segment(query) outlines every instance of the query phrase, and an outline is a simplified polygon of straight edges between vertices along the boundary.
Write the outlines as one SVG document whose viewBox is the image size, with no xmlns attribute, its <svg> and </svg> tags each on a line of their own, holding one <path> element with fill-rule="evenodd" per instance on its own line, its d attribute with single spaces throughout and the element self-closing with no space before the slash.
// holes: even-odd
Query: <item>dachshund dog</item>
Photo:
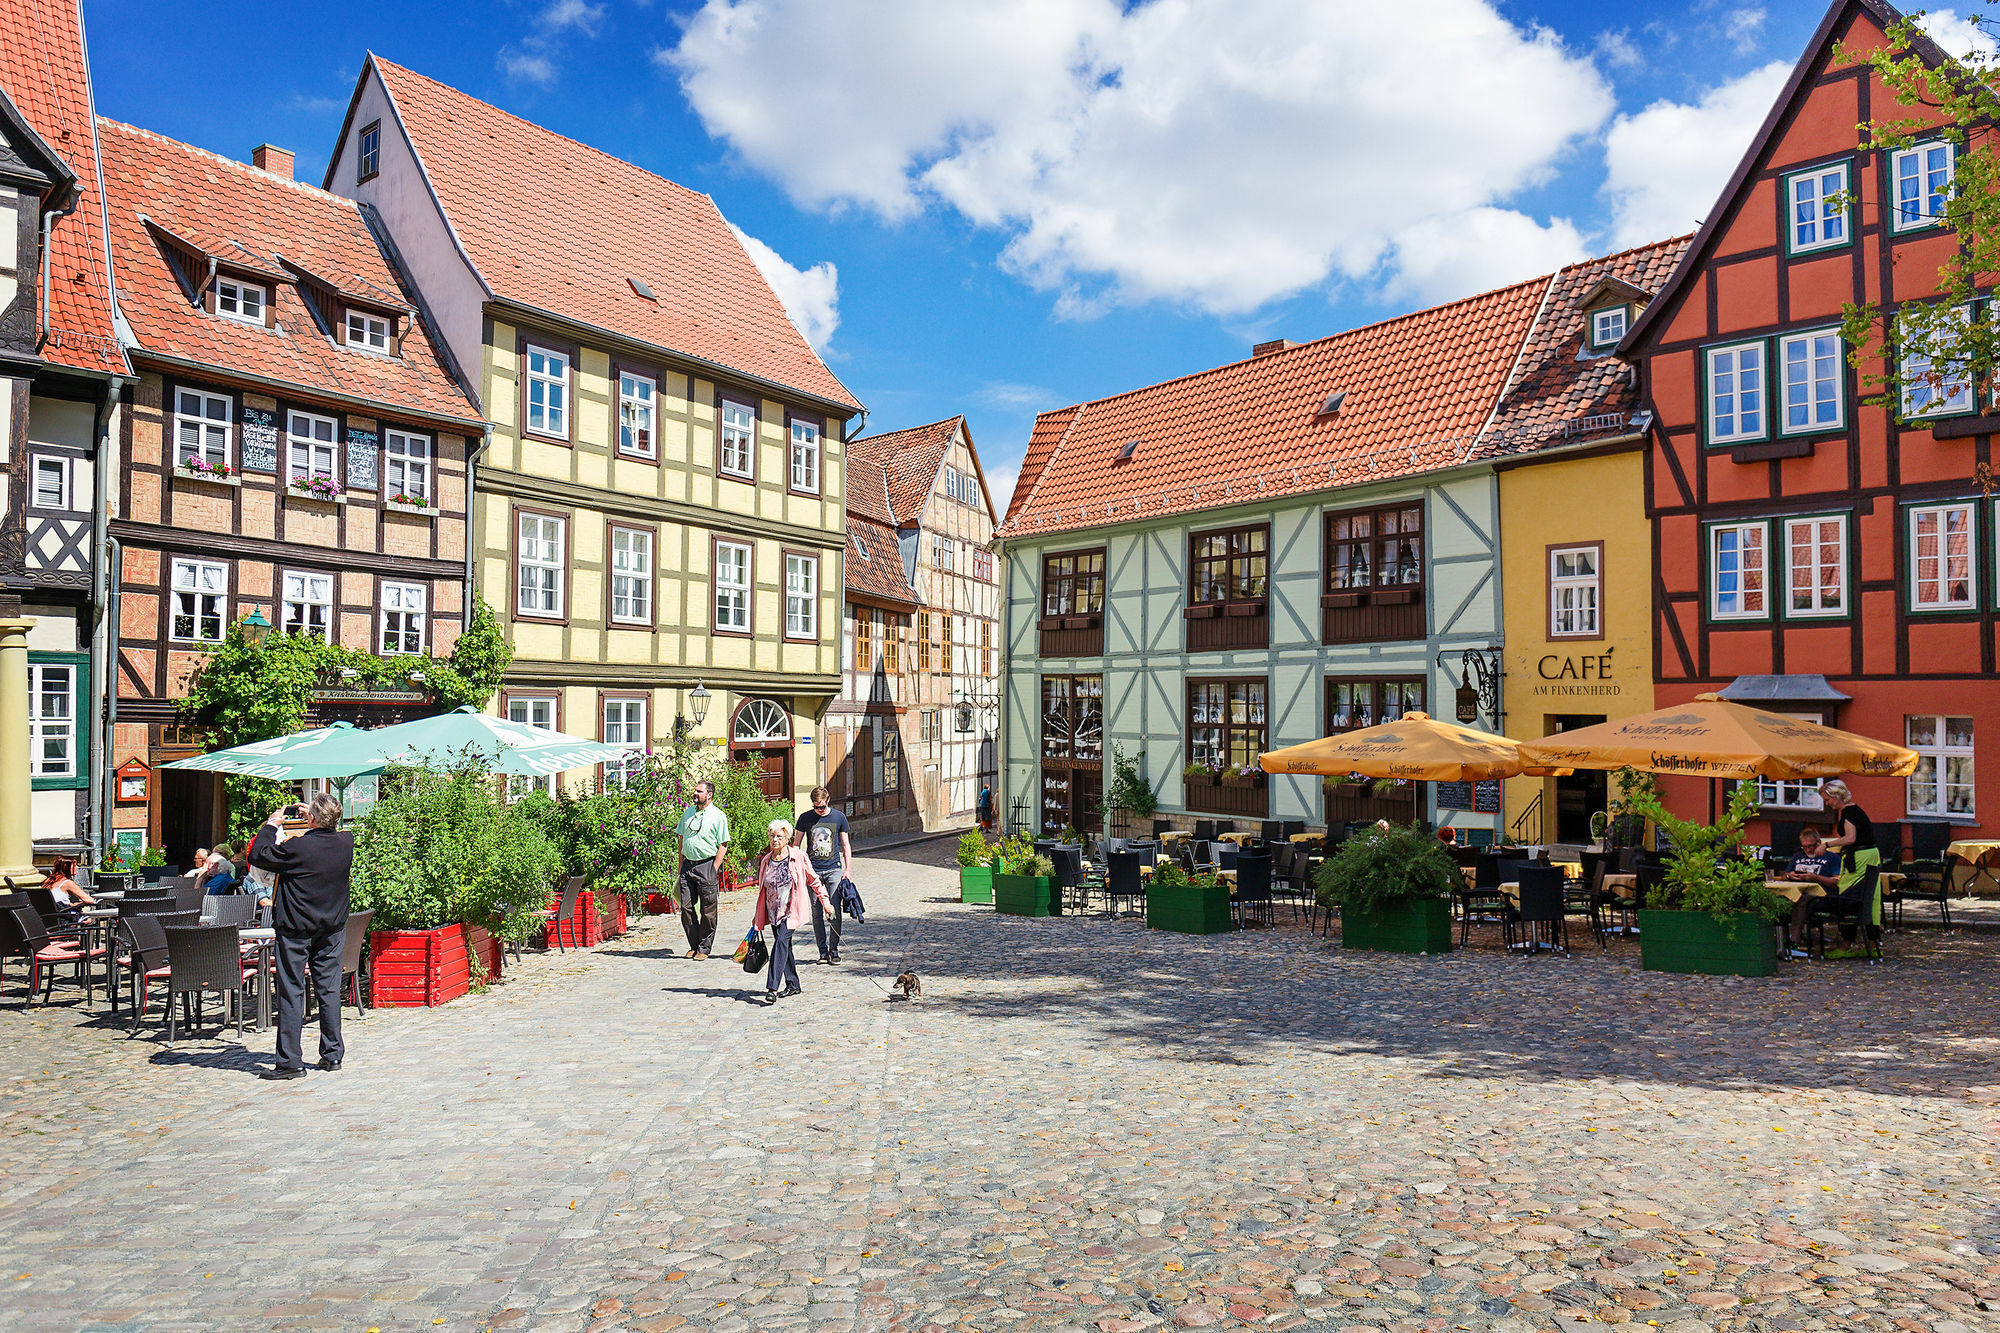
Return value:
<svg viewBox="0 0 2000 1333">
<path fill-rule="evenodd" d="M 903 999 L 913 1001 L 921 998 L 922 988 L 919 978 L 913 971 L 905 971 L 898 976 L 894 983 L 895 988 L 901 991 Z"/>
</svg>

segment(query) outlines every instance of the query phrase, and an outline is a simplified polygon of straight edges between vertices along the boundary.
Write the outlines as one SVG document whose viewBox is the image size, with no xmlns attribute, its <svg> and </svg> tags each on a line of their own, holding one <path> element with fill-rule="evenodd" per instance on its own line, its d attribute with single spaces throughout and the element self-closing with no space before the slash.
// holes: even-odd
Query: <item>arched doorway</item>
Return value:
<svg viewBox="0 0 2000 1333">
<path fill-rule="evenodd" d="M 761 788 L 767 798 L 788 803 L 793 799 L 792 758 L 795 741 L 792 735 L 789 712 L 777 702 L 763 698 L 748 698 L 739 705 L 732 719 L 730 735 L 731 758 L 736 761 L 753 763 L 758 769 Z"/>
</svg>

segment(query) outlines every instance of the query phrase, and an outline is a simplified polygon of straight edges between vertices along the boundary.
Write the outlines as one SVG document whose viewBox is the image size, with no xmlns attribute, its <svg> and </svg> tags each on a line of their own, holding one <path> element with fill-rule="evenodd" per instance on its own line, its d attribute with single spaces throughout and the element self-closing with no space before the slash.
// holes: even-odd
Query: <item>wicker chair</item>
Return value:
<svg viewBox="0 0 2000 1333">
<path fill-rule="evenodd" d="M 16 908 L 0 916 L 0 929 L 5 931 L 4 941 L 0 941 L 0 957 L 13 956 L 25 958 L 29 965 L 29 977 L 23 1003 L 31 1003 L 37 988 L 42 991 L 44 1005 L 48 1002 L 52 989 L 55 968 L 65 963 L 76 965 L 78 979 L 82 981 L 87 955 L 72 942 L 52 941 L 36 912 L 31 908 Z"/>
<path fill-rule="evenodd" d="M 1264 925 L 1274 925 L 1273 911 L 1272 862 L 1270 856 L 1258 854 L 1241 854 L 1235 860 L 1236 882 L 1233 898 L 1239 930 L 1253 911 L 1261 912 Z"/>
<path fill-rule="evenodd" d="M 246 895 L 228 894 L 218 894 L 207 897 L 204 901 L 201 913 L 201 924 L 240 927 L 249 925 L 256 915 L 256 901 Z"/>
<path fill-rule="evenodd" d="M 1879 909 L 1880 865 L 1870 865 L 1858 880 L 1837 895 L 1813 900 L 1806 925 L 1808 935 L 1816 941 L 1818 955 L 1824 960 L 1826 947 L 1825 932 L 1827 924 L 1832 923 L 1844 929 L 1853 928 L 1858 934 L 1869 962 L 1878 962 L 1881 957 L 1881 929 L 1874 923 Z"/>
<path fill-rule="evenodd" d="M 167 950 L 167 1041 L 170 1048 L 178 1037 L 175 1001 L 193 997 L 191 1026 L 198 1035 L 206 996 L 211 992 L 234 999 L 239 1041 L 243 1034 L 243 1010 L 242 995 L 245 971 L 239 947 L 238 929 L 233 926 L 205 926 L 189 924 L 164 927 Z"/>
<path fill-rule="evenodd" d="M 1528 944 L 1530 954 L 1544 944 L 1560 949 L 1566 956 L 1569 952 L 1566 930 L 1564 882 L 1561 870 L 1552 867 L 1521 863 L 1516 869 L 1519 897 L 1518 905 L 1506 909 L 1503 920 L 1504 942 L 1510 950 L 1518 944 Z"/>
<path fill-rule="evenodd" d="M 1136 852 L 1112 852 L 1107 857 L 1107 869 L 1104 892 L 1107 908 L 1115 913 L 1121 900 L 1129 909 L 1134 903 L 1143 903 L 1146 887 L 1140 872 L 1141 858 Z"/>
<path fill-rule="evenodd" d="M 121 978 L 129 978 L 132 991 L 132 1013 L 131 1032 L 135 1034 L 146 1003 L 151 982 L 165 980 L 169 976 L 167 942 L 159 916 L 147 914 L 121 919 L 121 930 L 131 942 L 128 951 L 115 959 Z M 117 1007 L 114 989 L 113 1008 Z"/>
<path fill-rule="evenodd" d="M 1883 903 L 1889 914 L 1889 923 L 1899 929 L 1903 927 L 1903 907 L 1908 902 L 1934 902 L 1940 911 L 1943 928 L 1947 931 L 1953 930 L 1950 907 L 1950 885 L 1945 869 L 1934 861 L 1913 860 L 1898 867 L 1900 881 L 1894 891 L 1884 888 Z"/>
</svg>

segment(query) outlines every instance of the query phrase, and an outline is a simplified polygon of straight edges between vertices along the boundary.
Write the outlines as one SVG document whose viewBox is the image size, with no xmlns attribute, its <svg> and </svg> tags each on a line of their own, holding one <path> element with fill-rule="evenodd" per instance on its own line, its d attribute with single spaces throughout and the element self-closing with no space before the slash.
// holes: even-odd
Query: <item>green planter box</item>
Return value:
<svg viewBox="0 0 2000 1333">
<path fill-rule="evenodd" d="M 1389 904 L 1371 913 L 1341 912 L 1342 946 L 1346 948 L 1417 954 L 1450 952 L 1454 946 L 1449 899 L 1413 899 Z"/>
<path fill-rule="evenodd" d="M 991 866 L 973 866 L 960 868 L 961 903 L 991 905 L 994 901 L 994 888 L 995 872 Z"/>
<path fill-rule="evenodd" d="M 1034 917 L 1045 917 L 1060 914 L 1060 902 L 1055 878 L 1051 876 L 1020 876 L 997 873 L 992 876 L 992 895 L 997 911 L 1004 914 Z"/>
<path fill-rule="evenodd" d="M 1706 912 L 1642 909 L 1638 913 L 1643 970 L 1705 975 L 1766 976 L 1776 971 L 1775 931 L 1771 922 L 1754 913 L 1737 914 L 1720 921 Z"/>
<path fill-rule="evenodd" d="M 1146 898 L 1146 921 L 1149 928 L 1180 933 L 1205 935 L 1229 932 L 1235 930 L 1229 890 L 1225 885 L 1203 888 L 1183 884 L 1169 885 L 1155 884 L 1149 887 Z"/>
</svg>

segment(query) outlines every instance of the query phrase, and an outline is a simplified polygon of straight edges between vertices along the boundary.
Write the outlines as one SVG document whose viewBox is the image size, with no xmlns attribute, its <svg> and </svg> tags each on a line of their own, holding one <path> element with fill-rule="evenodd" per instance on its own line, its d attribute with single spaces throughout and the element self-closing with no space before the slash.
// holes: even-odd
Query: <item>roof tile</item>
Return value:
<svg viewBox="0 0 2000 1333">
<path fill-rule="evenodd" d="M 847 529 L 847 551 L 844 563 L 846 590 L 851 594 L 912 605 L 919 601 L 908 579 L 895 529 L 890 525 L 856 513 L 850 508 Z"/>
<path fill-rule="evenodd" d="M 873 468 L 882 475 L 888 521 L 902 527 L 916 523 L 933 488 L 945 456 L 965 422 L 962 415 L 936 422 L 872 436 L 861 437 L 847 443 L 845 456 L 850 470 Z"/>
</svg>

